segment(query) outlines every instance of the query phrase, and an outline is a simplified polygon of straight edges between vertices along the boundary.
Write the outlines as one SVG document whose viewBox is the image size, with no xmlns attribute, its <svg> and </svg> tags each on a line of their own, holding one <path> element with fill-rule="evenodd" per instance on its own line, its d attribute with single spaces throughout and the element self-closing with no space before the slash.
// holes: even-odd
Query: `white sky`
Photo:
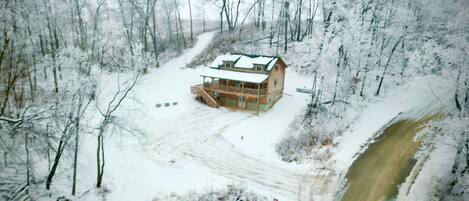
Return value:
<svg viewBox="0 0 469 201">
<path fill-rule="evenodd" d="M 205 10 L 205 18 L 208 22 L 210 20 L 217 21 L 219 20 L 220 8 L 213 3 L 215 2 L 221 6 L 220 0 L 191 0 L 193 19 L 196 20 L 202 20 L 203 10 Z M 245 14 L 255 1 L 256 0 L 242 0 L 241 2 L 240 11 L 241 13 L 238 19 L 238 21 L 240 24 L 245 16 Z M 190 19 L 189 11 L 188 0 L 178 0 L 181 6 L 180 14 L 182 19 Z M 266 20 L 270 22 L 271 16 L 272 4 L 272 0 L 267 0 L 266 5 L 265 12 Z M 117 9 L 118 7 L 117 0 L 110 0 L 107 2 L 110 7 Z M 251 21 L 253 18 L 253 14 L 256 8 L 254 8 L 246 19 L 246 21 Z M 275 9 L 275 13 L 279 13 L 279 1 L 276 1 Z M 319 12 L 316 16 L 316 20 L 322 17 Z M 158 0 L 157 4 L 161 3 L 161 1 L 173 1 L 171 0 Z M 307 4 L 305 1 L 303 5 L 306 10 L 307 8 Z M 294 5 L 290 5 L 290 9 L 292 9 Z M 273 16 L 276 18 L 279 16 Z"/>
<path fill-rule="evenodd" d="M 216 6 L 213 2 L 218 2 L 218 5 L 222 3 L 218 0 L 191 0 L 193 19 L 202 19 L 203 7 L 205 7 L 205 16 L 206 20 L 219 20 L 220 8 Z M 239 9 L 241 13 L 238 19 L 239 22 L 241 22 L 245 16 L 245 14 L 249 8 L 255 1 L 253 0 L 243 0 L 241 4 Z M 189 19 L 189 11 L 188 0 L 179 0 L 182 6 L 181 11 L 181 18 L 185 19 Z M 245 20 L 248 21 L 252 18 L 253 10 L 252 10 L 249 17 Z M 266 11 L 266 15 L 270 10 L 270 5 Z M 268 7 L 268 1 L 265 6 Z"/>
<path fill-rule="evenodd" d="M 205 10 L 205 19 L 208 20 L 219 20 L 219 8 L 215 6 L 212 2 L 208 2 L 205 0 L 191 0 L 192 10 L 193 19 L 198 19 L 202 20 L 202 15 L 204 8 Z M 182 6 L 181 11 L 181 18 L 185 19 L 189 19 L 190 18 L 188 0 L 180 0 Z"/>
</svg>

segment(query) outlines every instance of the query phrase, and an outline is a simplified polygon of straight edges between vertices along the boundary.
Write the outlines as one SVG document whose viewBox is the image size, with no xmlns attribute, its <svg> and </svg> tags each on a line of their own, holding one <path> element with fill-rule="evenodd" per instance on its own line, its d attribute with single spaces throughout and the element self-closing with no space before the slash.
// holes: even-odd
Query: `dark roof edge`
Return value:
<svg viewBox="0 0 469 201">
<path fill-rule="evenodd" d="M 234 55 L 241 55 L 253 58 L 256 57 L 262 57 L 260 56 L 265 57 L 280 58 L 282 57 L 278 56 L 264 55 L 253 54 L 249 54 L 236 52 L 229 52 L 229 54 Z"/>
</svg>

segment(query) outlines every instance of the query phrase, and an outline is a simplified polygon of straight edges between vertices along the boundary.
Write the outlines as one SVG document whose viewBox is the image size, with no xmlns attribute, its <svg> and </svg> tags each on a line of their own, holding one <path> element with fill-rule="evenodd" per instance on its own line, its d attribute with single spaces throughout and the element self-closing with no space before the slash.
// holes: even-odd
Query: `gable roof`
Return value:
<svg viewBox="0 0 469 201">
<path fill-rule="evenodd" d="M 281 59 L 277 57 L 278 58 L 275 58 L 268 64 L 267 69 L 269 71 L 272 69 L 277 62 L 277 60 Z"/>
<path fill-rule="evenodd" d="M 254 83 L 261 83 L 267 79 L 269 75 L 253 73 L 241 72 L 227 70 L 215 69 L 211 68 L 201 73 L 200 75 L 206 77 L 212 77 L 224 79 Z"/>
<path fill-rule="evenodd" d="M 270 71 L 273 67 L 280 57 L 276 56 L 255 55 L 243 54 L 234 54 L 226 53 L 228 54 L 218 56 L 210 65 L 211 68 L 220 68 L 224 61 L 229 61 L 234 63 L 234 67 L 237 68 L 251 69 L 255 67 L 255 65 L 262 65 L 266 66 L 266 70 Z"/>
<path fill-rule="evenodd" d="M 266 65 L 271 62 L 274 58 L 272 57 L 263 57 L 265 56 L 254 57 L 244 56 L 240 56 L 239 60 L 235 63 L 234 67 L 239 68 L 254 68 L 254 65 L 258 64 L 259 65 Z"/>
<path fill-rule="evenodd" d="M 210 67 L 214 68 L 218 68 L 222 65 L 224 61 L 228 61 L 235 62 L 242 56 L 240 55 L 235 55 L 228 54 L 224 55 L 221 55 L 216 58 L 210 65 Z"/>
</svg>

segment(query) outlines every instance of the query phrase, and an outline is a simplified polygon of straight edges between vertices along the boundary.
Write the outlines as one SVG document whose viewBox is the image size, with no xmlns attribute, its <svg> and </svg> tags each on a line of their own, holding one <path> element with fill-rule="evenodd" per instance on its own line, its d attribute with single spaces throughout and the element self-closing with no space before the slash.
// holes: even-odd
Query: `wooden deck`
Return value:
<svg viewBox="0 0 469 201">
<path fill-rule="evenodd" d="M 200 87 L 204 89 L 207 92 L 213 93 L 217 92 L 221 94 L 228 94 L 232 95 L 248 97 L 252 97 L 265 96 L 267 91 L 266 89 L 260 89 L 260 90 L 252 88 L 244 88 L 232 86 L 228 86 L 219 84 L 211 84 L 207 85 L 199 84 L 200 85 L 195 85 L 191 87 L 191 89 Z M 193 94 L 197 94 L 195 92 L 191 90 Z"/>
</svg>

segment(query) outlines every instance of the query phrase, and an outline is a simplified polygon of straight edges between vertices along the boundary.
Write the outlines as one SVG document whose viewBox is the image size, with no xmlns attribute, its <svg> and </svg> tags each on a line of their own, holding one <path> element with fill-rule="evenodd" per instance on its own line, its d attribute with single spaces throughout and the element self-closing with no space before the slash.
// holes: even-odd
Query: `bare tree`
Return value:
<svg viewBox="0 0 469 201">
<path fill-rule="evenodd" d="M 55 149 L 55 155 L 51 169 L 49 171 L 48 175 L 46 179 L 46 189 L 49 190 L 59 164 L 61 160 L 61 158 L 65 150 L 65 149 L 70 141 L 72 134 L 70 130 L 73 128 L 74 123 L 74 119 L 73 119 L 76 114 L 75 106 L 72 101 L 68 109 L 68 110 L 61 114 L 59 110 L 57 110 L 56 118 L 57 125 L 61 130 L 60 131 L 60 136 L 58 144 Z"/>
<path fill-rule="evenodd" d="M 132 90 L 137 84 L 140 79 L 141 75 L 139 73 L 131 79 L 125 82 L 127 86 L 122 90 L 120 84 L 118 84 L 118 89 L 114 94 L 112 98 L 106 105 L 104 110 L 97 105 L 96 107 L 102 117 L 102 119 L 97 129 L 97 148 L 96 152 L 97 162 L 97 182 L 96 187 L 100 188 L 102 184 L 104 172 L 105 163 L 104 140 L 104 136 L 109 126 L 114 123 L 115 119 L 113 115 L 127 97 Z"/>
<path fill-rule="evenodd" d="M 189 9 L 190 21 L 190 39 L 192 44 L 194 42 L 193 37 L 193 28 L 192 13 L 192 9 L 191 2 L 192 1 L 188 0 Z"/>
<path fill-rule="evenodd" d="M 85 63 L 81 60 L 87 60 L 86 58 L 82 58 L 81 55 L 87 55 L 79 50 L 75 54 L 71 54 L 69 58 L 61 54 L 55 62 L 62 65 L 65 64 L 74 64 L 71 67 L 77 68 L 67 72 L 69 72 L 73 75 L 69 77 L 76 79 L 79 84 L 76 89 L 69 89 L 59 94 L 65 101 L 61 102 L 57 97 L 52 104 L 54 106 L 51 114 L 53 118 L 52 127 L 50 131 L 52 142 L 50 147 L 54 149 L 55 155 L 53 161 L 46 179 L 46 189 L 50 189 L 53 179 L 62 160 L 63 155 L 66 150 L 73 141 L 73 137 L 75 137 L 75 153 L 74 160 L 76 163 L 78 151 L 78 136 L 80 131 L 79 126 L 81 122 L 81 118 L 84 114 L 90 103 L 94 97 L 95 84 L 89 79 L 88 72 L 81 70 L 84 69 L 89 69 L 85 66 L 90 64 L 89 63 Z M 76 167 L 74 167 L 74 174 L 72 192 L 74 194 L 76 174 Z M 85 98 L 87 100 L 86 105 L 83 106 Z"/>
<path fill-rule="evenodd" d="M 288 45 L 288 29 L 289 13 L 289 2 L 287 1 L 285 1 L 284 6 L 284 38 L 284 53 L 288 52 L 287 51 Z"/>
<path fill-rule="evenodd" d="M 73 153 L 73 166 L 72 187 L 72 195 L 75 195 L 76 191 L 77 168 L 78 160 L 79 138 L 81 130 L 80 129 L 81 120 L 85 113 L 93 98 L 93 95 L 85 94 L 80 91 L 77 94 L 77 105 L 76 103 L 77 111 L 74 121 L 74 133 L 75 137 L 74 141 L 75 141 Z M 87 104 L 83 105 L 83 103 L 85 98 L 88 98 Z"/>
<path fill-rule="evenodd" d="M 296 40 L 299 41 L 300 41 L 301 28 L 302 18 L 302 12 L 303 0 L 299 0 L 297 7 L 298 13 L 297 25 L 296 29 L 297 31 L 297 35 Z"/>
<path fill-rule="evenodd" d="M 231 1 L 232 0 L 222 0 L 222 4 L 220 14 L 221 23 L 220 21 L 221 33 L 223 30 L 223 12 L 225 17 L 228 28 L 229 33 L 230 32 L 234 31 L 237 25 L 238 19 L 240 14 L 240 10 L 239 9 L 241 4 L 241 0 L 237 0 L 235 3 L 235 0 Z"/>
<path fill-rule="evenodd" d="M 388 57 L 387 61 L 383 70 L 382 76 L 381 76 L 377 91 L 376 90 L 376 95 L 379 95 L 382 84 L 388 68 L 389 64 L 394 53 L 397 47 L 401 41 L 403 36 L 402 36 L 398 38 L 395 43 L 391 50 L 391 51 Z"/>
</svg>

